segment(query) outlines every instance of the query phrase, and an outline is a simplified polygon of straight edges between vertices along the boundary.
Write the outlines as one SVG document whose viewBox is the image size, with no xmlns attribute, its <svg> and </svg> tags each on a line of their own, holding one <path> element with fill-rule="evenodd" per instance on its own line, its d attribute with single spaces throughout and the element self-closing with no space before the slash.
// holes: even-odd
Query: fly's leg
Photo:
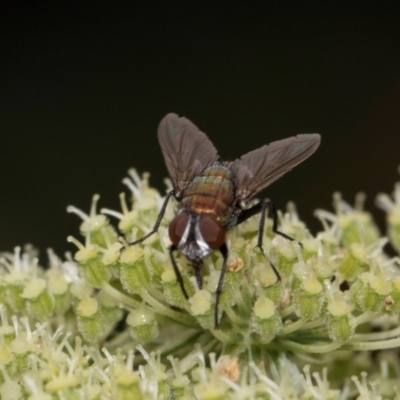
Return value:
<svg viewBox="0 0 400 400">
<path fill-rule="evenodd" d="M 166 208 L 170 199 L 174 194 L 174 189 L 167 194 L 167 195 L 162 206 L 154 226 L 152 230 L 145 235 L 138 239 L 128 244 L 133 245 L 135 245 L 142 242 L 151 236 L 158 231 L 159 225 L 160 227 L 161 222 L 166 210 Z"/>
<path fill-rule="evenodd" d="M 283 237 L 293 242 L 295 239 L 278 230 L 278 216 L 275 204 L 271 200 L 266 199 L 261 202 L 262 206 L 261 207 L 261 215 L 260 217 L 259 234 L 257 246 L 262 247 L 263 235 L 265 222 L 266 212 L 270 207 L 273 221 L 273 225 L 272 229 L 273 233 L 278 234 Z"/>
<path fill-rule="evenodd" d="M 184 287 L 184 284 L 182 276 L 176 263 L 175 259 L 173 255 L 173 252 L 178 249 L 177 246 L 173 245 L 172 244 L 169 248 L 169 253 L 172 265 L 178 282 L 181 288 L 183 294 L 187 301 L 189 297 L 186 291 Z"/>
<path fill-rule="evenodd" d="M 216 294 L 215 312 L 214 317 L 214 323 L 215 329 L 218 329 L 219 325 L 218 321 L 219 309 L 219 302 L 222 291 L 223 284 L 227 266 L 228 253 L 228 249 L 225 243 L 219 249 L 223 257 L 223 263 L 217 287 Z"/>
<path fill-rule="evenodd" d="M 259 225 L 258 234 L 257 246 L 265 256 L 263 249 L 263 239 L 265 224 L 266 213 L 268 208 L 270 207 L 273 221 L 272 231 L 277 234 L 289 240 L 293 241 L 295 239 L 278 230 L 278 216 L 276 208 L 274 203 L 268 199 L 265 199 L 260 202 L 256 204 L 248 209 L 242 211 L 239 215 L 237 225 L 245 221 L 256 214 L 260 213 L 260 221 Z M 281 277 L 273 263 L 269 260 L 271 266 L 278 279 L 281 280 Z"/>
<path fill-rule="evenodd" d="M 242 211 L 241 212 L 238 217 L 237 225 L 245 221 L 256 214 L 261 213 L 259 226 L 258 239 L 257 246 L 262 248 L 263 236 L 265 224 L 266 211 L 269 207 L 272 213 L 273 225 L 272 229 L 273 233 L 278 234 L 283 237 L 293 242 L 295 239 L 278 230 L 278 216 L 275 204 L 268 199 L 265 199 L 260 202 L 249 208 Z"/>
</svg>

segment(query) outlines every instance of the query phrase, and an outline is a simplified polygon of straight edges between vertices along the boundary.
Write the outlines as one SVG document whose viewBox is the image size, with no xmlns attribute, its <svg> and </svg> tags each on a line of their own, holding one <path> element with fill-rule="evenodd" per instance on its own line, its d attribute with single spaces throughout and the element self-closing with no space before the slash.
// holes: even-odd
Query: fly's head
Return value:
<svg viewBox="0 0 400 400">
<path fill-rule="evenodd" d="M 181 212 L 173 219 L 169 226 L 169 235 L 172 242 L 190 261 L 197 261 L 201 260 L 210 254 L 214 250 L 219 249 L 225 242 L 226 229 L 221 224 L 213 215 L 203 214 L 192 214 L 185 212 Z"/>
</svg>

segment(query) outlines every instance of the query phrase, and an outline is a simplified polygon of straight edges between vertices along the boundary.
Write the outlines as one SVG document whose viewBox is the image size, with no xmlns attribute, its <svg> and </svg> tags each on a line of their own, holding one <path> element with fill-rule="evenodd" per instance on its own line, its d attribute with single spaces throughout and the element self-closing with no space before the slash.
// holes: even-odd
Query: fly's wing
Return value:
<svg viewBox="0 0 400 400">
<path fill-rule="evenodd" d="M 175 114 L 171 113 L 165 116 L 161 121 L 158 128 L 158 138 L 167 168 L 174 185 L 175 196 L 179 197 L 192 178 L 199 174 L 208 166 L 214 162 L 219 158 L 217 151 L 206 135 L 195 125 L 189 120 L 184 117 L 179 117 Z"/>
<path fill-rule="evenodd" d="M 225 163 L 232 171 L 237 187 L 236 194 L 241 201 L 245 203 L 251 200 L 256 194 L 309 157 L 318 147 L 320 143 L 320 134 L 301 134 L 293 137 L 277 141 L 250 152 L 238 159 L 230 163 Z"/>
</svg>

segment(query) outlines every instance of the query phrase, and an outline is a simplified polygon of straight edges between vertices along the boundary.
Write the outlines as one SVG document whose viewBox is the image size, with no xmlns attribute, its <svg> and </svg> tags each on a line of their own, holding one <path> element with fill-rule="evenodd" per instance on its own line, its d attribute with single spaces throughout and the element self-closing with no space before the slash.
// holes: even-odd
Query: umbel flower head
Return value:
<svg viewBox="0 0 400 400">
<path fill-rule="evenodd" d="M 39 264 L 36 250 L 29 246 L 2 255 L 0 281 L 0 398 L 23 399 L 344 399 L 400 398 L 400 364 L 398 354 L 400 343 L 400 272 L 397 257 L 391 259 L 383 250 L 389 239 L 381 236 L 370 214 L 363 209 L 363 195 L 357 195 L 355 207 L 349 206 L 338 193 L 334 195 L 334 213 L 322 210 L 315 211 L 323 229 L 314 236 L 300 219 L 292 202 L 279 217 L 280 230 L 296 240 L 290 241 L 272 233 L 272 221 L 267 219 L 264 237 L 264 254 L 256 249 L 258 221 L 255 217 L 230 231 L 228 238 L 230 253 L 219 309 L 219 329 L 215 329 L 214 318 L 217 285 L 222 265 L 222 257 L 217 252 L 205 259 L 202 290 L 197 287 L 192 267 L 185 257 L 177 256 L 177 263 L 189 298 L 185 299 L 169 258 L 168 222 L 173 218 L 175 205 L 170 205 L 156 235 L 133 247 L 128 244 L 152 229 L 164 198 L 149 185 L 149 174 L 140 176 L 132 169 L 124 181 L 131 193 L 130 200 L 120 194 L 121 211 L 96 208 L 100 196 L 94 195 L 89 215 L 71 206 L 67 209 L 82 219 L 80 230 L 83 239 L 67 238 L 78 247 L 74 255 L 67 254 L 65 262 L 48 250 L 49 265 L 46 269 Z M 388 214 L 388 233 L 393 247 L 398 249 L 395 212 L 398 196 L 393 201 L 386 195 L 379 195 L 379 203 Z M 271 262 L 280 273 L 280 281 L 271 267 Z"/>
</svg>

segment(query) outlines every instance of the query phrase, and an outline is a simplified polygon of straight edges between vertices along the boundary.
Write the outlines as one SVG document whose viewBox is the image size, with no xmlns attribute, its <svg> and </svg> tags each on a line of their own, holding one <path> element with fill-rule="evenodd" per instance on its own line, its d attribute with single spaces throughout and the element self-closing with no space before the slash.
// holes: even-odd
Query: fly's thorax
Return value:
<svg viewBox="0 0 400 400">
<path fill-rule="evenodd" d="M 192 260 L 197 260 L 202 259 L 211 253 L 213 250 L 218 249 L 225 243 L 225 238 L 226 230 L 221 224 L 213 215 L 203 214 L 191 214 L 183 211 L 176 216 L 169 225 L 169 235 L 172 243 L 180 249 L 185 256 Z"/>
<path fill-rule="evenodd" d="M 223 224 L 231 217 L 232 211 L 232 206 L 234 202 L 234 186 L 231 173 L 228 168 L 218 165 L 205 169 L 201 175 L 194 178 L 184 191 L 181 205 L 183 209 L 189 213 L 196 214 L 212 214 Z"/>
<path fill-rule="evenodd" d="M 232 175 L 231 171 L 227 168 L 221 165 L 214 165 L 205 169 L 202 174 L 203 177 L 213 177 L 218 178 L 224 180 L 232 180 Z"/>
</svg>

